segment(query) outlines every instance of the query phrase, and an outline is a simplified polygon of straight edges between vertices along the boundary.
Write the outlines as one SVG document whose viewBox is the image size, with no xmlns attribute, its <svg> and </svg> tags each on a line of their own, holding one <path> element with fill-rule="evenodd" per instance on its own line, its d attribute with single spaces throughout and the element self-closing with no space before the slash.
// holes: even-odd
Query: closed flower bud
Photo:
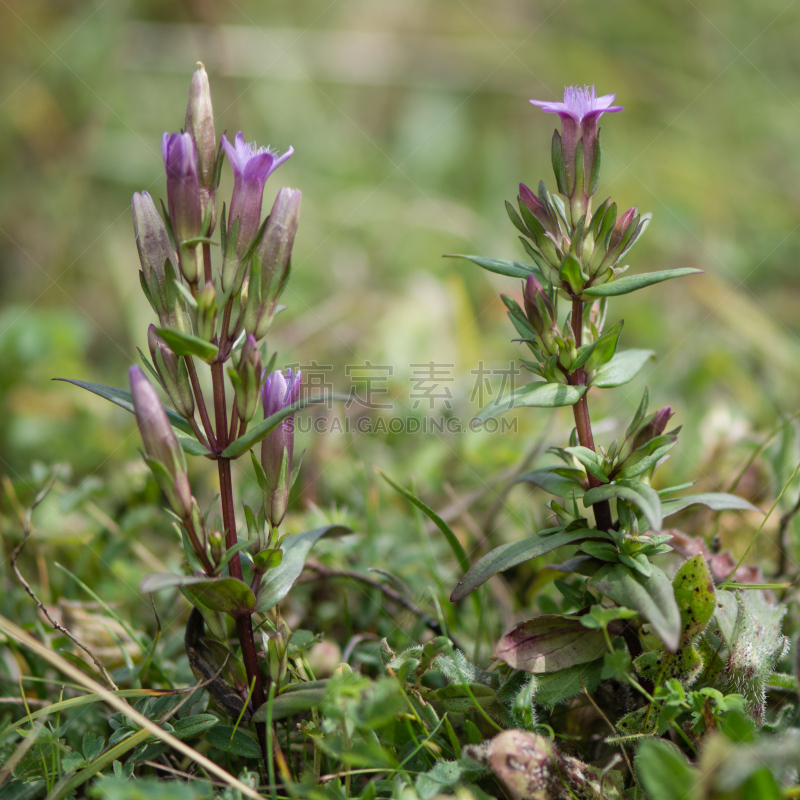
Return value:
<svg viewBox="0 0 800 800">
<path fill-rule="evenodd" d="M 653 439 L 663 434 L 669 421 L 674 415 L 670 407 L 665 407 L 646 418 L 635 437 L 633 444 L 633 449 L 635 450 L 645 445 Z"/>
<path fill-rule="evenodd" d="M 207 341 L 211 341 L 214 337 L 216 333 L 217 309 L 217 298 L 215 286 L 212 281 L 208 281 L 197 294 L 197 336 Z"/>
<path fill-rule="evenodd" d="M 184 519 L 191 514 L 193 500 L 187 474 L 183 453 L 156 392 L 139 367 L 133 366 L 129 373 L 134 412 L 147 457 L 156 478 L 174 512 Z"/>
<path fill-rule="evenodd" d="M 245 330 L 259 340 L 266 335 L 276 312 L 277 304 L 289 277 L 291 254 L 298 226 L 302 194 L 300 190 L 284 187 L 279 191 L 273 206 L 263 235 L 255 254 L 248 287 L 249 302 L 245 322 Z"/>
<path fill-rule="evenodd" d="M 235 400 L 239 417 L 244 422 L 248 422 L 253 416 L 257 407 L 262 369 L 261 356 L 254 336 L 250 335 L 245 340 L 236 369 L 229 372 L 235 391 Z"/>
<path fill-rule="evenodd" d="M 294 413 L 286 418 L 262 440 L 261 461 L 270 490 L 264 492 L 264 505 L 267 518 L 273 527 L 278 527 L 286 513 L 292 476 L 292 469 L 294 438 Z M 299 370 L 295 375 L 291 369 L 287 369 L 286 377 L 279 369 L 268 376 L 262 390 L 262 399 L 265 419 L 298 401 L 302 376 Z"/>
<path fill-rule="evenodd" d="M 189 334 L 191 328 L 190 320 L 182 298 L 174 283 L 177 279 L 178 269 L 178 257 L 170 241 L 168 232 L 148 192 L 134 193 L 131 203 L 136 242 L 142 269 L 140 273 L 143 288 L 156 314 L 162 327 L 170 327 Z"/>
<path fill-rule="evenodd" d="M 186 365 L 183 359 L 178 357 L 157 334 L 155 326 L 150 325 L 148 331 L 148 345 L 153 362 L 169 398 L 178 413 L 187 419 L 192 417 L 194 413 L 194 398 Z"/>
<path fill-rule="evenodd" d="M 217 531 L 213 531 L 208 536 L 208 540 L 213 560 L 218 565 L 224 556 L 224 539 L 221 533 Z"/>
<path fill-rule="evenodd" d="M 550 230 L 552 226 L 550 217 L 548 213 L 547 209 L 537 196 L 524 184 L 520 182 L 518 199 L 519 203 L 524 204 L 527 208 L 541 224 L 546 230 Z"/>
<path fill-rule="evenodd" d="M 194 139 L 189 133 L 165 133 L 162 138 L 162 153 L 167 175 L 167 189 L 168 205 L 173 234 L 179 248 L 180 264 L 183 275 L 191 285 L 197 282 L 197 245 L 184 245 L 185 242 L 196 239 L 202 235 L 203 218 L 198 167 Z"/>
<path fill-rule="evenodd" d="M 609 251 L 615 249 L 620 243 L 626 231 L 636 217 L 638 210 L 638 206 L 634 206 L 622 214 L 616 221 L 612 230 L 608 246 Z"/>
<path fill-rule="evenodd" d="M 554 312 L 552 304 L 548 295 L 533 275 L 528 275 L 524 292 L 524 305 L 527 318 L 536 332 L 541 336 L 545 330 L 553 326 Z"/>
<path fill-rule="evenodd" d="M 193 74 L 192 78 L 184 128 L 186 132 L 191 135 L 195 143 L 199 180 L 201 191 L 201 211 L 204 219 L 210 205 L 212 215 L 212 219 L 208 235 L 212 232 L 215 225 L 215 194 L 216 190 L 215 173 L 217 149 L 213 111 L 208 76 L 202 63 L 198 63 L 198 68 Z"/>
</svg>

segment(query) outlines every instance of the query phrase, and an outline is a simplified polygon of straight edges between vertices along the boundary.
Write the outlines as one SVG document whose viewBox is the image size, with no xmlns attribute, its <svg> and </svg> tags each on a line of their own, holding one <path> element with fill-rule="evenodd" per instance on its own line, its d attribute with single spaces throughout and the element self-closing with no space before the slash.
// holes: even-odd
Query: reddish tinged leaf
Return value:
<svg viewBox="0 0 800 800">
<path fill-rule="evenodd" d="M 547 673 L 565 669 L 574 665 L 593 661 L 602 655 L 606 648 L 604 636 L 601 630 L 587 630 L 576 617 L 557 615 L 544 615 L 519 623 L 500 639 L 495 647 L 495 656 L 513 668 L 536 673 Z"/>
</svg>

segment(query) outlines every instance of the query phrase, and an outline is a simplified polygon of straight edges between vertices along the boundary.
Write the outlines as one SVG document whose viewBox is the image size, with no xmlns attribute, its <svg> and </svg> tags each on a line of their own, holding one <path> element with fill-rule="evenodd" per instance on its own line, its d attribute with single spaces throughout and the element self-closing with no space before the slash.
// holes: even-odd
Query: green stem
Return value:
<svg viewBox="0 0 800 800">
<path fill-rule="evenodd" d="M 580 445 L 594 451 L 595 450 L 587 399 L 587 392 L 580 399 L 573 407 L 573 411 L 577 433 Z M 582 346 L 583 302 L 580 298 L 573 297 L 572 304 L 572 327 L 576 349 Z M 593 508 L 597 526 L 600 530 L 609 531 L 613 527 L 609 502 L 605 500 L 594 504 Z M 586 385 L 585 370 L 581 367 L 569 375 L 571 385 L 581 386 Z M 602 484 L 592 475 L 587 473 L 590 488 L 596 488 Z"/>
</svg>

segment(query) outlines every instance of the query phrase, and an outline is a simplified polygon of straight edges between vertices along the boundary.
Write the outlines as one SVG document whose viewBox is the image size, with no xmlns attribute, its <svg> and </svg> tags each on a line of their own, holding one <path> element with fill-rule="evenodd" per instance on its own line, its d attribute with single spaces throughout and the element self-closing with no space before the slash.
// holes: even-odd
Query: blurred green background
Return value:
<svg viewBox="0 0 800 800">
<path fill-rule="evenodd" d="M 52 377 L 70 377 L 122 386 L 153 315 L 139 289 L 129 201 L 137 189 L 164 197 L 160 135 L 182 127 L 190 76 L 198 59 L 209 71 L 219 134 L 225 130 L 296 154 L 266 184 L 265 210 L 282 184 L 301 188 L 305 196 L 287 304 L 269 339 L 282 364 L 328 364 L 334 389 L 347 392 L 352 384 L 345 368 L 369 363 L 393 368 L 386 387 L 394 416 L 451 415 L 466 423 L 481 405 L 474 369 L 503 370 L 520 354 L 498 293 L 520 294 L 519 284 L 442 254 L 468 253 L 517 259 L 524 254 L 502 204 L 516 197 L 518 181 L 553 184 L 548 147 L 556 118 L 532 108 L 527 99 L 559 99 L 566 84 L 595 84 L 599 93 L 615 93 L 625 113 L 603 117 L 604 167 L 598 195 L 654 212 L 654 221 L 630 258 L 633 272 L 699 266 L 707 274 L 655 287 L 612 302 L 609 319 L 625 318 L 624 347 L 652 347 L 660 356 L 631 386 L 592 396 L 597 439 L 608 442 L 626 423 L 647 384 L 655 407 L 671 404 L 685 430 L 663 477 L 676 482 L 700 476 L 702 489 L 723 489 L 756 436 L 796 409 L 800 374 L 799 255 L 800 6 L 780 0 L 656 0 L 646 3 L 585 0 L 259 0 L 162 2 L 4 0 L 0 8 L 0 468 L 22 492 L 37 481 L 31 464 L 69 462 L 68 482 L 107 500 L 139 492 L 158 500 L 137 454 L 138 441 L 132 416 Z M 298 447 L 308 450 L 293 510 L 344 508 L 369 517 L 381 498 L 401 508 L 373 475 L 377 464 L 402 481 L 413 475 L 419 493 L 438 509 L 446 507 L 466 540 L 483 532 L 493 545 L 530 531 L 534 506 L 520 486 L 499 506 L 497 476 L 552 444 L 563 444 L 573 424 L 568 410 L 519 413 L 517 434 L 301 434 Z M 436 393 L 452 394 L 451 409 L 414 398 L 413 363 L 449 366 Z M 84 541 L 97 533 L 82 517 L 71 527 L 68 510 L 50 518 L 50 536 Z M 775 495 L 775 473 L 756 472 L 739 487 L 750 499 Z M 482 508 L 480 521 L 457 514 L 459 497 Z M 213 472 L 198 464 L 196 479 L 213 496 Z M 237 474 L 243 496 L 254 489 L 243 467 Z M 229 196 L 232 180 L 226 165 L 220 197 Z M 499 391 L 499 372 L 488 385 Z"/>
</svg>

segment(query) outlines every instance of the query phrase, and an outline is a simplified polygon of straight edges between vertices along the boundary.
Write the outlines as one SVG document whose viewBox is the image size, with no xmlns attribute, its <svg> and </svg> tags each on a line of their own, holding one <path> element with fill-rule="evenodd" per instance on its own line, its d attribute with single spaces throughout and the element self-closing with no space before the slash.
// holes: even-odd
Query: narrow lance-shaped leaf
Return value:
<svg viewBox="0 0 800 800">
<path fill-rule="evenodd" d="M 471 261 L 481 267 L 488 271 L 510 277 L 526 279 L 528 275 L 534 275 L 538 279 L 543 280 L 543 274 L 541 270 L 538 266 L 522 262 L 505 260 L 468 255 L 452 254 L 447 254 L 443 257 L 452 258 L 460 258 Z"/>
<path fill-rule="evenodd" d="M 675 269 L 622 277 L 600 285 L 583 289 L 582 294 L 591 297 L 616 296 L 626 294 L 651 285 L 675 278 L 704 272 L 702 270 L 690 268 Z"/>
<path fill-rule="evenodd" d="M 705 493 L 692 495 L 664 500 L 662 502 L 663 513 L 665 517 L 676 513 L 692 505 L 701 504 L 715 511 L 731 510 L 764 512 L 745 499 L 726 493 Z"/>
<path fill-rule="evenodd" d="M 631 480 L 621 480 L 614 483 L 594 488 L 587 491 L 583 497 L 583 502 L 585 507 L 614 498 L 621 498 L 633 504 L 642 511 L 654 531 L 660 531 L 662 524 L 662 511 L 660 498 L 657 492 L 648 485 L 643 483 Z"/>
<path fill-rule="evenodd" d="M 678 648 L 682 628 L 680 611 L 677 604 L 672 584 L 664 573 L 656 565 L 651 565 L 651 576 L 646 578 L 621 563 L 603 565 L 590 581 L 597 590 L 620 605 L 636 610 L 650 623 L 653 630 L 672 653 Z"/>
<path fill-rule="evenodd" d="M 378 472 L 383 479 L 399 493 L 428 516 L 445 536 L 459 563 L 460 568 L 465 572 L 469 569 L 469 560 L 461 544 L 446 522 L 429 507 L 409 491 L 397 483 L 379 469 Z"/>
<path fill-rule="evenodd" d="M 209 363 L 217 357 L 218 347 L 204 339 L 170 328 L 155 328 L 158 334 L 175 354 L 181 356 L 196 356 Z"/>
<path fill-rule="evenodd" d="M 501 397 L 478 413 L 473 421 L 474 424 L 483 423 L 494 417 L 519 407 L 544 407 L 548 408 L 570 406 L 578 402 L 586 391 L 586 386 L 571 386 L 563 384 L 538 381 L 518 388 L 513 391 L 505 398 Z"/>
<path fill-rule="evenodd" d="M 131 391 L 95 383 L 69 379 L 57 378 L 53 380 L 70 383 L 95 394 L 115 404 L 129 412 L 134 413 Z M 187 421 L 174 411 L 165 407 L 165 411 L 172 427 L 193 436 L 193 432 Z"/>
<path fill-rule="evenodd" d="M 648 360 L 655 358 L 655 352 L 650 350 L 632 349 L 616 353 L 609 362 L 598 368 L 591 380 L 591 385 L 598 388 L 615 388 L 628 383 L 636 376 Z"/>
<path fill-rule="evenodd" d="M 240 580 L 231 577 L 223 578 L 191 577 L 193 576 L 166 574 L 147 575 L 140 585 L 141 591 L 150 593 L 169 588 L 183 588 L 191 595 L 198 598 L 202 604 L 213 610 L 230 614 L 234 616 L 238 613 L 251 610 L 255 603 L 255 597 L 249 587 Z"/>
<path fill-rule="evenodd" d="M 576 543 L 589 538 L 610 538 L 608 534 L 592 529 L 583 528 L 568 532 L 562 529 L 554 529 L 548 533 L 540 533 L 515 542 L 504 544 L 484 556 L 469 569 L 453 591 L 450 598 L 451 602 L 457 602 L 472 592 L 494 575 L 529 560 L 545 554 L 562 546 Z"/>
<path fill-rule="evenodd" d="M 337 394 L 332 394 L 327 396 L 318 398 L 304 398 L 282 409 L 248 429 L 246 433 L 230 444 L 221 454 L 223 458 L 233 458 L 245 452 L 263 439 L 285 419 L 292 414 L 311 404 L 317 404 L 334 400 L 346 401 L 350 399 L 349 395 Z"/>
<path fill-rule="evenodd" d="M 291 587 L 300 575 L 304 566 L 306 558 L 312 547 L 324 535 L 341 535 L 352 532 L 350 528 L 342 525 L 330 525 L 324 527 L 289 536 L 282 546 L 283 556 L 279 565 L 267 573 L 267 578 L 258 591 L 254 611 L 261 613 L 270 610 L 287 595 Z"/>
</svg>

